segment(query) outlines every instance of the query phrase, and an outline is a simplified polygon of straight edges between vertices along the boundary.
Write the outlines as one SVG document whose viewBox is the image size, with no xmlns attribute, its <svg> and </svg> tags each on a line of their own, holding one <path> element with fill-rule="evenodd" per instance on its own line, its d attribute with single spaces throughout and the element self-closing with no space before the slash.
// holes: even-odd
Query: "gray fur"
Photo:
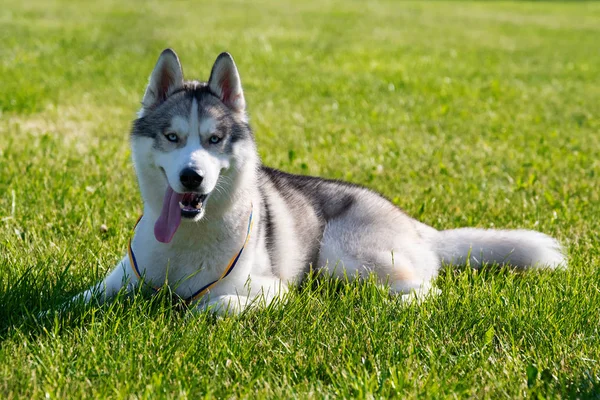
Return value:
<svg viewBox="0 0 600 400">
<path fill-rule="evenodd" d="M 231 152 L 233 143 L 245 139 L 252 140 L 252 132 L 247 122 L 223 104 L 210 89 L 206 82 L 186 81 L 184 86 L 178 89 L 155 108 L 145 110 L 140 117 L 133 122 L 131 136 L 144 137 L 149 137 L 155 140 L 154 147 L 162 151 L 168 151 L 169 143 L 163 138 L 174 116 L 188 117 L 193 99 L 197 100 L 200 120 L 211 116 L 219 122 L 218 131 L 226 138 L 221 143 L 224 152 Z"/>
<path fill-rule="evenodd" d="M 287 291 L 288 283 L 302 281 L 309 266 L 326 269 L 336 277 L 361 277 L 373 273 L 389 284 L 391 292 L 426 294 L 443 261 L 477 266 L 492 263 L 509 264 L 518 267 L 567 267 L 558 241 L 542 233 L 531 231 L 501 231 L 473 229 L 438 231 L 410 217 L 382 196 L 363 187 L 339 181 L 290 174 L 262 166 L 259 159 L 253 134 L 247 121 L 244 97 L 238 72 L 232 57 L 224 52 L 215 61 L 208 83 L 184 82 L 178 58 L 172 50 L 166 50 L 159 58 L 144 96 L 143 107 L 131 130 L 132 154 L 144 203 L 144 214 L 132 242 L 141 271 L 156 285 L 176 283 L 171 289 L 183 298 L 221 275 L 232 254 L 236 254 L 247 233 L 249 216 L 253 214 L 254 228 L 233 271 L 198 302 L 199 309 L 237 312 L 261 297 L 267 302 Z M 180 171 L 190 167 L 204 178 L 198 193 L 208 196 L 202 211 L 195 219 L 181 222 L 171 239 L 158 241 L 153 228 L 170 193 L 185 194 L 180 184 Z M 138 282 L 127 255 L 104 282 L 81 295 L 87 300 L 95 290 L 109 297 L 122 286 L 134 287 Z M 178 123 L 182 141 L 176 146 L 163 136 Z M 223 138 L 221 142 L 211 144 L 206 142 L 212 134 Z"/>
</svg>

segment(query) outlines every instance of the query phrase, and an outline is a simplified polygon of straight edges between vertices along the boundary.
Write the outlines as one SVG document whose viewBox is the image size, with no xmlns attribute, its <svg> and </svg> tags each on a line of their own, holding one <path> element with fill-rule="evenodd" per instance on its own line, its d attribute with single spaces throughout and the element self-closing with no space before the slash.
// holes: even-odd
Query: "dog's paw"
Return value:
<svg viewBox="0 0 600 400">
<path fill-rule="evenodd" d="M 211 298 L 207 301 L 200 304 L 196 307 L 196 311 L 207 312 L 205 311 L 212 312 L 219 315 L 236 315 L 240 313 L 250 305 L 249 299 L 247 296 L 229 295 L 222 295 Z"/>
<path fill-rule="evenodd" d="M 433 287 L 422 287 L 420 288 L 411 290 L 410 292 L 405 294 L 401 294 L 401 299 L 402 303 L 407 305 L 410 304 L 420 304 L 424 301 L 429 298 L 434 297 L 441 295 L 442 291 L 440 289 Z"/>
</svg>

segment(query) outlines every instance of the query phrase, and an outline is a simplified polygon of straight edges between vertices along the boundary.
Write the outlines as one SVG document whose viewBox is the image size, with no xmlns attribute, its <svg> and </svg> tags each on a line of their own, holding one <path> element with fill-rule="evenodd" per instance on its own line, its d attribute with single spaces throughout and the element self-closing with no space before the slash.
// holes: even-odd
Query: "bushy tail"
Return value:
<svg viewBox="0 0 600 400">
<path fill-rule="evenodd" d="M 437 249 L 438 254 L 445 264 L 466 265 L 468 257 L 471 266 L 478 267 L 484 264 L 490 264 L 509 265 L 520 268 L 538 267 L 543 268 L 566 268 L 567 263 L 561 247 L 557 240 L 540 232 L 527 230 L 490 230 L 471 228 L 463 228 L 440 231 Z"/>
</svg>

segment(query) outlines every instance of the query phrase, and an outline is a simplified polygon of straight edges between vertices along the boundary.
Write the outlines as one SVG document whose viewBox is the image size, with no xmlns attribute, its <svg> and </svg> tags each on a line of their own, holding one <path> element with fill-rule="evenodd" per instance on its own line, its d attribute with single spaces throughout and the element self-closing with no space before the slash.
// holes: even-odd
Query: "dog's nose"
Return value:
<svg viewBox="0 0 600 400">
<path fill-rule="evenodd" d="M 203 177 L 197 173 L 197 172 L 190 168 L 186 168 L 180 172 L 180 180 L 183 186 L 188 189 L 193 190 L 198 188 L 203 181 Z"/>
</svg>

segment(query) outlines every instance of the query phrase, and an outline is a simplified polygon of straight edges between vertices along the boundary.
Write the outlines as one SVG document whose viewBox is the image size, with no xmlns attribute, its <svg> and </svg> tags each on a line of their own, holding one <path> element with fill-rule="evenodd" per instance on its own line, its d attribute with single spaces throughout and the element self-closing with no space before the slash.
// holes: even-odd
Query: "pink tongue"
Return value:
<svg viewBox="0 0 600 400">
<path fill-rule="evenodd" d="M 169 243 L 172 239 L 181 221 L 181 211 L 179 203 L 183 198 L 184 194 L 175 193 L 169 185 L 164 198 L 162 210 L 160 215 L 154 226 L 154 233 L 157 240 L 163 243 Z"/>
</svg>

